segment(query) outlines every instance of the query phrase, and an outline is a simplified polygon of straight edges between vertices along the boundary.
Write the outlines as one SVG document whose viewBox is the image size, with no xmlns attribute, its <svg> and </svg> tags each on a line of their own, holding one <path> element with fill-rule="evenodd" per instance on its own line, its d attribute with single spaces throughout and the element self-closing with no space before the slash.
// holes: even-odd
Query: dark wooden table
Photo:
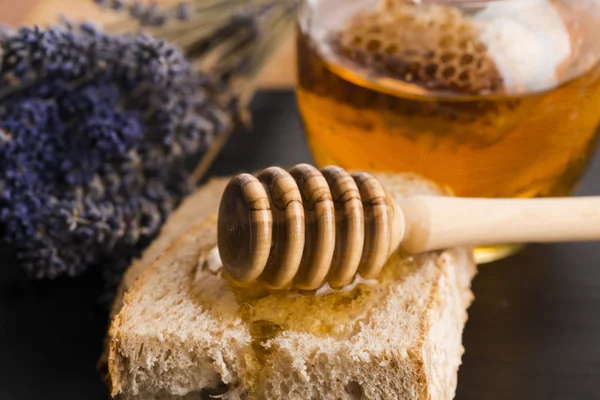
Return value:
<svg viewBox="0 0 600 400">
<path fill-rule="evenodd" d="M 464 335 L 465 353 L 459 375 L 457 400 L 534 399 L 563 400 L 600 398 L 600 244 L 557 244 L 553 245 L 533 245 L 514 257 L 482 267 L 473 284 L 476 299 L 469 311 L 469 318 Z M 107 399 L 107 393 L 95 368 L 106 326 L 106 308 L 99 301 L 102 288 L 93 272 L 76 279 L 33 283 L 26 280 L 5 254 L 0 252 L 0 400 L 7 399 Z M 284 165 L 312 161 L 303 137 L 292 92 L 260 93 L 253 105 L 255 133 L 235 136 L 215 164 L 211 173 L 221 175 L 256 169 L 275 164 Z M 580 194 L 600 194 L 600 154 L 582 184 Z"/>
</svg>

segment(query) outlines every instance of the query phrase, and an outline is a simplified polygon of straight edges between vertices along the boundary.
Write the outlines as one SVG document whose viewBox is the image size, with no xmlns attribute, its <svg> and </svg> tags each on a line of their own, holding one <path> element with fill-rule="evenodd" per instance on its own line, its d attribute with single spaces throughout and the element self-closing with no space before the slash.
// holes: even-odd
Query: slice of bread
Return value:
<svg viewBox="0 0 600 400">
<path fill-rule="evenodd" d="M 216 215 L 199 222 L 199 212 L 215 211 L 224 185 L 213 183 L 213 187 L 200 190 L 177 211 L 158 240 L 128 274 L 130 286 L 110 326 L 108 367 L 112 395 L 125 399 L 191 399 L 210 398 L 210 394 L 231 399 L 450 399 L 454 397 L 458 369 L 463 351 L 461 340 L 468 305 L 473 300 L 469 284 L 476 271 L 470 249 L 454 249 L 411 257 L 399 254 L 393 256 L 384 269 L 379 284 L 360 285 L 353 291 L 317 296 L 284 293 L 241 298 L 218 273 L 207 267 L 207 257 L 216 244 Z M 375 174 L 395 198 L 414 194 L 442 194 L 435 186 L 413 175 Z M 209 202 L 193 201 L 206 195 Z"/>
<path fill-rule="evenodd" d="M 143 271 L 181 235 L 196 223 L 215 213 L 218 208 L 221 196 L 229 180 L 225 178 L 213 178 L 185 199 L 171 215 L 161 229 L 161 233 L 144 252 L 141 258 L 133 261 L 125 273 L 115 296 L 110 312 L 110 321 L 121 310 L 124 295 Z M 98 362 L 98 370 L 110 384 L 110 376 L 108 376 L 108 337 L 105 342 L 104 350 Z"/>
</svg>

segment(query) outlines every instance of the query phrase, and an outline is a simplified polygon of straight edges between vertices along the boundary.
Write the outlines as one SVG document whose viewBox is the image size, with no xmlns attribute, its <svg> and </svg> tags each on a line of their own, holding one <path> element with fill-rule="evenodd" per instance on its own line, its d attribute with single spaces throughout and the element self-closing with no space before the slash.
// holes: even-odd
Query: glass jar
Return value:
<svg viewBox="0 0 600 400">
<path fill-rule="evenodd" d="M 492 1 L 436 0 L 305 0 L 300 11 L 297 46 L 299 79 L 297 98 L 311 151 L 318 166 L 334 164 L 344 168 L 417 173 L 450 189 L 459 197 L 532 197 L 565 196 L 572 193 L 595 149 L 600 111 L 600 0 L 500 0 Z M 479 263 L 499 258 L 515 250 L 512 245 L 479 248 L 476 253 Z"/>
</svg>

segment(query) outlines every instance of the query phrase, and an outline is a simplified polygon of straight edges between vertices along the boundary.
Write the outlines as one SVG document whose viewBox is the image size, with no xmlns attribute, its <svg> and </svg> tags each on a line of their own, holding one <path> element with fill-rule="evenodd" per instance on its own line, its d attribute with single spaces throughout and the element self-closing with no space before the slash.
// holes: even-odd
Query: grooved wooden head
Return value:
<svg viewBox="0 0 600 400">
<path fill-rule="evenodd" d="M 328 281 L 331 287 L 342 287 L 352 282 L 357 271 L 361 258 L 364 242 L 364 217 L 362 203 L 359 190 L 354 180 L 349 173 L 338 167 L 330 166 L 324 168 L 322 172 L 330 188 L 335 210 L 336 230 L 336 238 L 335 249 L 328 277 Z"/>
<path fill-rule="evenodd" d="M 302 196 L 306 226 L 304 246 L 299 270 L 294 279 L 294 287 L 300 289 L 311 290 L 320 286 L 326 278 L 334 252 L 335 242 L 335 213 L 331 194 L 327 182 L 321 173 L 315 168 L 306 164 L 294 166 L 290 171 L 298 185 Z"/>
<path fill-rule="evenodd" d="M 224 192 L 219 213 L 218 231 L 219 249 L 226 273 L 235 281 L 244 285 L 256 280 L 270 289 L 286 289 L 315 290 L 327 282 L 333 287 L 342 287 L 352 282 L 357 272 L 366 278 L 376 277 L 397 243 L 392 242 L 394 224 L 402 220 L 394 217 L 398 211 L 393 201 L 378 181 L 368 173 L 358 172 L 351 175 L 343 169 L 331 166 L 319 170 L 307 164 L 299 164 L 287 171 L 277 167 L 267 168 L 254 177 L 245 173 L 234 177 Z"/>
<path fill-rule="evenodd" d="M 283 169 L 276 167 L 271 167 L 261 172 L 257 177 L 264 186 L 270 199 L 273 221 L 273 235 L 274 239 L 268 246 L 271 252 L 263 274 L 259 279 L 268 287 L 274 289 L 281 289 L 290 286 L 298 270 L 303 251 L 305 236 L 305 222 L 301 195 L 295 182 L 291 175 Z"/>
</svg>

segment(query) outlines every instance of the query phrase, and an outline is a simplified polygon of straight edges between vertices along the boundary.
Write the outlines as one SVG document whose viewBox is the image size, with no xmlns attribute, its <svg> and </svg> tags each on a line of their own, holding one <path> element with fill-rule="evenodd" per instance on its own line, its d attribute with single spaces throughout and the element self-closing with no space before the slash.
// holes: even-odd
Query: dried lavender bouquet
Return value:
<svg viewBox="0 0 600 400">
<path fill-rule="evenodd" d="M 109 276 L 116 277 L 156 235 L 168 215 L 192 189 L 198 177 L 218 151 L 225 137 L 234 129 L 251 88 L 247 83 L 268 55 L 281 31 L 293 18 L 295 0 L 238 1 L 234 0 L 203 0 L 161 9 L 155 5 L 117 1 L 106 2 L 110 8 L 123 11 L 123 17 L 103 30 L 88 23 L 76 24 L 65 21 L 52 28 L 23 27 L 17 30 L 3 29 L 0 39 L 0 239 L 15 248 L 19 265 L 35 278 L 52 278 L 64 275 L 73 276 L 93 267 L 103 266 Z M 202 161 L 195 174 L 187 165 L 200 156 Z"/>
</svg>

